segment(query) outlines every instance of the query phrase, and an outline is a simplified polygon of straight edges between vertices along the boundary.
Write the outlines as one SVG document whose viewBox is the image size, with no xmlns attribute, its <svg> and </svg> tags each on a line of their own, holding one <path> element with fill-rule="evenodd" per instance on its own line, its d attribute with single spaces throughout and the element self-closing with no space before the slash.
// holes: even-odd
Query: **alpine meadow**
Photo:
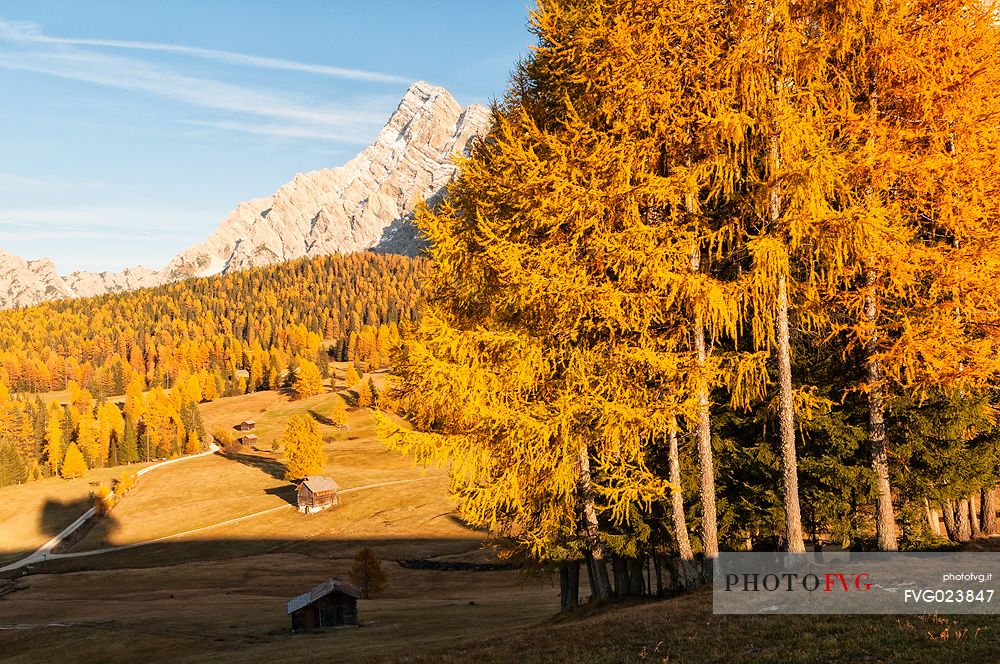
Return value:
<svg viewBox="0 0 1000 664">
<path fill-rule="evenodd" d="M 749 577 L 722 572 L 757 553 L 787 571 L 791 561 L 889 561 L 914 575 L 899 587 L 922 589 L 914 559 L 964 567 L 987 589 L 1000 556 L 1000 10 L 997 0 L 764 0 L 539 0 L 525 18 L 527 44 L 486 106 L 462 106 L 443 88 L 414 82 L 374 142 L 345 166 L 297 175 L 273 196 L 241 203 L 208 242 L 180 255 L 184 269 L 99 274 L 104 294 L 75 298 L 88 277 L 48 275 L 52 262 L 3 259 L 10 303 L 31 296 L 29 305 L 0 310 L 0 551 L 0 651 L 19 663 L 60 656 L 67 662 L 170 661 L 602 662 L 994 661 L 1000 651 L 1000 628 L 990 605 L 884 610 L 791 610 L 793 599 L 760 599 L 763 615 L 733 615 L 719 595 Z M 398 84 L 397 76 L 170 44 L 45 36 L 0 21 L 0 43 L 169 53 L 217 64 L 286 72 L 289 87 L 301 76 L 327 75 L 369 86 Z M 892 593 L 873 567 L 851 581 L 834 565 L 824 591 Z M 314 113 L 281 107 L 281 121 L 339 122 L 349 111 L 333 106 Z M 276 144 L 335 132 L 311 126 L 276 129 Z M 438 46 L 413 43 L 413 71 L 431 63 Z M 491 59 L 463 51 L 469 73 Z M 360 115 L 382 97 L 353 97 Z M 378 22 L 376 9 L 353 9 L 364 20 Z"/>
</svg>

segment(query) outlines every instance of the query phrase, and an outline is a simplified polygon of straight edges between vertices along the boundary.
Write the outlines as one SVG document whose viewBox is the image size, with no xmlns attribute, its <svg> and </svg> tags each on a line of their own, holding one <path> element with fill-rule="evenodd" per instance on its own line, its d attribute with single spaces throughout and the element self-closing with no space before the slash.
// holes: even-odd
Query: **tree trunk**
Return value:
<svg viewBox="0 0 1000 664">
<path fill-rule="evenodd" d="M 656 596 L 662 598 L 663 594 L 662 562 L 660 556 L 654 554 L 653 558 L 655 582 L 656 584 Z"/>
<path fill-rule="evenodd" d="M 591 479 L 589 450 L 584 443 L 579 450 L 579 476 L 578 483 L 582 512 L 584 535 L 590 557 L 588 561 L 588 572 L 591 576 L 594 599 L 598 601 L 609 599 L 610 594 L 610 584 L 605 563 L 604 546 L 599 534 L 599 525 L 594 504 L 594 497 Z"/>
<path fill-rule="evenodd" d="M 696 424 L 696 434 L 700 475 L 700 494 L 702 509 L 702 543 L 705 556 L 712 561 L 718 556 L 718 543 L 716 501 L 714 478 L 714 465 L 711 441 L 711 430 L 709 388 L 705 374 L 707 357 L 704 326 L 701 314 L 696 314 L 694 323 L 693 338 L 698 368 L 702 373 L 698 388 L 698 416 Z M 691 259 L 691 271 L 697 273 L 700 269 L 700 251 L 697 244 L 692 248 Z"/>
<path fill-rule="evenodd" d="M 970 509 L 968 499 L 962 499 L 958 505 L 957 529 L 956 538 L 958 542 L 968 542 L 971 538 Z"/>
<path fill-rule="evenodd" d="M 684 590 L 681 581 L 681 576 L 678 570 L 680 563 L 679 559 L 672 557 L 668 559 L 668 561 L 670 568 L 670 587 L 672 595 L 676 595 Z"/>
<path fill-rule="evenodd" d="M 998 529 L 998 522 L 996 514 L 997 510 L 993 487 L 981 489 L 981 528 L 986 536 L 1000 534 L 1000 529 Z"/>
<path fill-rule="evenodd" d="M 955 512 L 953 502 L 950 500 L 946 500 L 942 502 L 942 514 L 944 521 L 945 529 L 947 538 L 952 541 L 957 541 L 957 525 L 955 521 Z"/>
<path fill-rule="evenodd" d="M 968 499 L 970 514 L 971 535 L 973 539 L 981 538 L 983 534 L 980 526 L 978 510 L 976 503 L 976 494 L 971 494 Z"/>
<path fill-rule="evenodd" d="M 671 511 L 674 535 L 676 540 L 681 563 L 684 587 L 690 587 L 694 585 L 695 575 L 693 564 L 693 554 L 687 528 L 682 493 L 680 489 L 681 479 L 676 423 L 672 421 L 669 436 L 668 462 L 669 470 L 669 481 L 677 487 L 671 494 Z"/>
<path fill-rule="evenodd" d="M 645 593 L 645 586 L 643 572 L 645 561 L 644 557 L 628 558 L 627 560 L 629 567 L 629 578 L 630 584 L 629 591 L 629 595 L 634 598 L 642 597 Z"/>
<path fill-rule="evenodd" d="M 797 458 L 795 443 L 794 408 L 790 355 L 790 341 L 788 311 L 787 277 L 783 274 L 778 277 L 777 326 L 777 349 L 779 372 L 779 418 L 782 456 L 784 503 L 788 551 L 792 553 L 805 553 L 798 491 Z"/>
<path fill-rule="evenodd" d="M 925 495 L 924 499 L 926 516 L 930 530 L 933 535 L 940 535 L 940 524 L 935 511 L 931 506 L 929 499 Z"/>
<path fill-rule="evenodd" d="M 614 594 L 617 599 L 624 599 L 628 597 L 630 588 L 629 576 L 629 572 L 626 559 L 617 554 L 612 557 L 612 567 L 614 579 Z"/>
<path fill-rule="evenodd" d="M 897 551 L 898 546 L 889 472 L 888 445 L 884 421 L 884 411 L 885 403 L 882 366 L 876 354 L 878 337 L 877 328 L 874 328 L 866 348 L 866 362 L 868 386 L 869 436 L 872 458 L 872 466 L 876 479 L 876 525 L 878 549 L 882 551 Z M 866 269 L 866 284 L 869 289 L 865 296 L 864 312 L 866 321 L 874 326 L 877 318 L 877 309 L 875 299 L 870 291 L 874 288 L 875 280 L 874 270 L 870 267 Z"/>
<path fill-rule="evenodd" d="M 782 460 L 784 503 L 788 552 L 805 553 L 798 492 L 797 459 L 795 446 L 794 409 L 790 355 L 790 335 L 789 331 L 787 275 L 779 274 L 777 286 L 776 336 L 779 376 L 779 424 Z M 776 228 L 781 214 L 781 194 L 777 185 L 773 185 L 769 192 L 769 221 Z M 772 178 L 781 170 L 781 157 L 777 134 L 770 138 L 769 152 Z"/>
<path fill-rule="evenodd" d="M 587 572 L 587 576 L 590 588 L 590 601 L 596 600 L 597 592 L 596 580 L 598 575 L 595 572 L 595 565 L 593 562 L 592 557 L 589 551 L 586 551 L 584 557 L 584 561 Z"/>
<path fill-rule="evenodd" d="M 579 575 L 580 567 L 578 559 L 577 560 L 563 561 L 560 566 L 560 587 L 561 611 L 565 612 L 577 609 L 579 605 Z"/>
</svg>

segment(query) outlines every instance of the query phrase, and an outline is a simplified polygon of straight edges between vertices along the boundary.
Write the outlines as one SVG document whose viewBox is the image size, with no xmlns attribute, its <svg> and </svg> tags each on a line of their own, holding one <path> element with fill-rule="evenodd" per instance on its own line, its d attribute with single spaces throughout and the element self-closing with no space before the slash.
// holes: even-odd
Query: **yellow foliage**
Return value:
<svg viewBox="0 0 1000 664">
<path fill-rule="evenodd" d="M 323 439 L 316 422 L 309 414 L 291 416 L 288 421 L 286 430 L 280 440 L 280 444 L 284 449 L 287 457 L 285 479 L 294 481 L 312 474 L 317 474 L 323 471 L 325 456 L 323 452 Z"/>
<path fill-rule="evenodd" d="M 300 399 L 324 393 L 323 379 L 320 371 L 316 364 L 306 359 L 300 357 L 296 361 L 298 368 L 293 380 L 292 388 L 295 393 L 296 398 Z"/>
<path fill-rule="evenodd" d="M 82 452 L 76 443 L 72 443 L 68 448 L 60 470 L 61 477 L 68 479 L 82 477 L 88 469 L 87 465 Z"/>
</svg>

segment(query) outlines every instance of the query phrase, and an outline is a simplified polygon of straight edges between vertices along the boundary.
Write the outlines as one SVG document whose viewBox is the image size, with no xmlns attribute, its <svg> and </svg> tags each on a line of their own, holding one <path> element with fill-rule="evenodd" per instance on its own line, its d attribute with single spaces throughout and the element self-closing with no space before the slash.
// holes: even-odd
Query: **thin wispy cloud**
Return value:
<svg viewBox="0 0 1000 664">
<path fill-rule="evenodd" d="M 268 123 L 242 123 L 226 119 L 224 129 L 284 137 L 316 138 L 353 143 L 366 143 L 384 122 L 386 113 L 356 100 L 350 104 L 321 103 L 284 92 L 240 85 L 182 74 L 166 67 L 133 58 L 101 53 L 75 46 L 73 41 L 46 37 L 32 24 L 6 22 L 0 19 L 0 68 L 36 73 L 153 95 L 198 107 L 229 113 L 269 119 Z"/>
<path fill-rule="evenodd" d="M 319 139 L 359 145 L 368 145 L 370 138 L 347 134 L 335 131 L 326 130 L 318 126 L 294 125 L 281 125 L 228 121 L 209 121 L 191 120 L 183 123 L 191 126 L 284 138 Z"/>
<path fill-rule="evenodd" d="M 367 70 L 314 64 L 278 58 L 267 57 L 229 51 L 156 42 L 142 41 L 62 37 L 45 35 L 34 25 L 29 23 L 7 22 L 0 19 L 0 38 L 36 43 L 87 46 L 173 53 L 225 63 L 282 71 L 293 71 L 348 80 L 393 84 L 406 84 L 411 80 L 401 76 Z"/>
<path fill-rule="evenodd" d="M 113 40 L 43 37 L 35 41 L 42 43 L 78 45 L 175 53 L 220 62 L 272 70 L 302 72 L 341 79 L 390 84 L 404 84 L 410 81 L 405 77 L 364 70 L 312 64 L 275 58 L 256 56 L 234 52 L 152 42 Z"/>
</svg>

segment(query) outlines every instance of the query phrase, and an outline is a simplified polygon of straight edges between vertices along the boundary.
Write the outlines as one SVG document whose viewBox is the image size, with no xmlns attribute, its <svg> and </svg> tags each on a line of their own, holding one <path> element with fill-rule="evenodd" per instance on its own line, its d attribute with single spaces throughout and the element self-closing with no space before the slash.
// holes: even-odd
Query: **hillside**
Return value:
<svg viewBox="0 0 1000 664">
<path fill-rule="evenodd" d="M 98 555 L 52 561 L 20 581 L 26 588 L 0 598 L 0 647 L 5 662 L 36 662 L 43 641 L 46 657 L 75 662 L 126 662 L 169 654 L 172 662 L 208 662 L 226 658 L 244 662 L 302 661 L 469 662 L 642 662 L 993 661 L 1000 650 L 1000 635 L 991 617 L 897 616 L 713 616 L 708 589 L 671 600 L 584 608 L 576 614 L 556 618 L 559 585 L 511 572 L 453 572 L 404 569 L 393 559 L 485 560 L 481 533 L 467 529 L 456 516 L 442 467 L 424 472 L 375 441 L 369 411 L 352 410 L 346 431 L 323 426 L 328 473 L 348 489 L 391 481 L 404 482 L 344 494 L 343 507 L 315 515 L 299 516 L 288 502 L 290 486 L 279 478 L 282 457 L 270 453 L 270 443 L 290 415 L 310 411 L 322 416 L 330 405 L 331 393 L 299 401 L 268 391 L 218 400 L 201 406 L 206 425 L 214 429 L 253 416 L 261 436 L 258 446 L 232 458 L 216 455 L 148 474 L 105 521 L 64 552 L 78 553 L 142 542 L 198 528 L 205 530 L 156 543 Z M 357 548 L 374 545 L 390 578 L 385 594 L 359 603 L 362 628 L 292 636 L 283 603 L 331 574 L 346 574 Z M 13 558 L 12 543 L 30 544 L 68 522 L 80 506 L 88 482 L 114 473 L 108 468 L 71 481 L 53 479 L 0 489 L 0 515 L 5 525 L 0 560 Z M 350 400 L 353 394 L 337 379 L 335 390 Z M 245 515 L 247 520 L 212 528 Z"/>
<path fill-rule="evenodd" d="M 34 304 L 55 299 L 92 296 L 166 284 L 189 277 L 222 274 L 304 257 L 349 253 L 369 249 L 383 252 L 416 255 L 419 245 L 411 218 L 417 202 L 437 196 L 455 173 L 454 157 L 463 153 L 472 139 L 483 134 L 490 120 L 487 108 L 474 104 L 464 109 L 446 89 L 420 81 L 412 84 L 373 143 L 344 166 L 297 174 L 271 195 L 239 203 L 206 240 L 180 252 L 159 272 L 138 265 L 119 272 L 75 272 L 62 276 L 50 259 L 27 261 L 0 250 L 0 309 Z"/>
<path fill-rule="evenodd" d="M 1 625 L 20 627 L 0 630 L 0 649 L 6 662 L 37 662 L 39 638 L 45 640 L 46 656 L 76 662 L 121 662 L 171 653 L 171 661 L 215 661 L 224 656 L 246 662 L 305 661 L 328 654 L 347 660 L 403 656 L 411 652 L 445 647 L 454 640 L 506 634 L 546 619 L 557 609 L 557 592 L 547 580 L 524 579 L 518 572 L 427 571 L 401 568 L 393 560 L 425 558 L 482 561 L 490 556 L 482 547 L 483 534 L 470 529 L 456 516 L 444 468 L 423 470 L 375 440 L 370 410 L 351 410 L 346 430 L 322 424 L 328 473 L 343 487 L 343 506 L 319 514 L 299 515 L 289 502 L 291 486 L 281 478 L 283 458 L 270 452 L 270 442 L 292 414 L 310 411 L 322 420 L 334 396 L 328 393 L 295 402 L 276 392 L 261 392 L 201 405 L 206 427 L 227 426 L 253 415 L 262 439 L 233 458 L 217 455 L 182 462 L 147 474 L 106 519 L 60 553 L 79 553 L 132 544 L 116 552 L 52 560 L 20 580 L 27 587 L 0 599 Z M 346 575 L 357 550 L 366 544 L 375 548 L 390 579 L 388 589 L 375 599 L 359 602 L 363 627 L 319 635 L 291 635 L 284 603 L 332 574 Z M 82 508 L 79 488 L 110 471 L 92 471 L 82 480 L 48 480 L 0 489 L 0 505 L 22 517 L 8 524 L 0 559 L 17 558 L 11 544 L 37 529 L 43 513 L 50 517 L 40 530 L 49 534 L 73 518 L 69 506 L 59 515 L 45 505 L 68 503 Z M 198 529 L 202 530 L 145 546 L 136 544 Z M 338 379 L 335 389 L 349 401 L 354 397 Z"/>
</svg>

